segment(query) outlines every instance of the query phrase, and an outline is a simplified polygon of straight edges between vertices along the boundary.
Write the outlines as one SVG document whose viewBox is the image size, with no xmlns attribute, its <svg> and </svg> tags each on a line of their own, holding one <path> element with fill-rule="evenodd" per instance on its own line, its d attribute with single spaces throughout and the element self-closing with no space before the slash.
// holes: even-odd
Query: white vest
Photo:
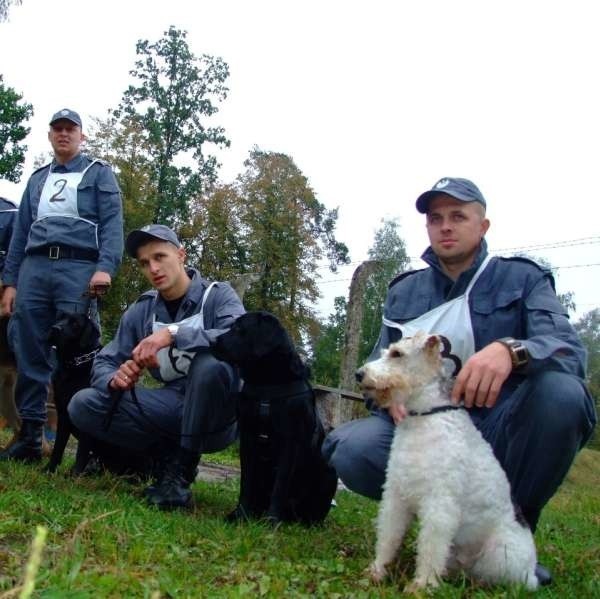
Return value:
<svg viewBox="0 0 600 599">
<path fill-rule="evenodd" d="M 383 322 L 386 326 L 400 330 L 403 337 L 412 337 L 419 331 L 444 336 L 448 343 L 441 354 L 449 360 L 448 364 L 455 371 L 448 374 L 457 374 L 469 357 L 475 353 L 475 345 L 469 306 L 469 295 L 475 284 L 491 260 L 491 256 L 487 255 L 481 264 L 471 280 L 464 294 L 450 300 L 412 320 L 402 324 L 397 323 L 384 317 Z"/>
<path fill-rule="evenodd" d="M 186 376 L 189 370 L 190 365 L 196 353 L 178 349 L 173 346 L 161 348 L 157 353 L 157 357 L 159 364 L 160 376 L 163 381 L 171 381 Z M 204 317 L 203 312 L 206 301 L 211 290 L 216 283 L 212 282 L 207 288 L 203 296 L 200 312 L 180 321 L 176 323 L 164 323 L 157 321 L 155 314 L 152 326 L 153 333 L 171 324 L 177 324 L 180 326 L 193 326 L 194 329 L 204 330 Z"/>
</svg>

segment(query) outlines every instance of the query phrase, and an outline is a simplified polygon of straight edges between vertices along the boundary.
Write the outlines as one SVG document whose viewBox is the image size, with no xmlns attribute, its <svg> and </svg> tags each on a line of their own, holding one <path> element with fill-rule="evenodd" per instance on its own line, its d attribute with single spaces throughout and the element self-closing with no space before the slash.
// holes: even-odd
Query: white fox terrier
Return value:
<svg viewBox="0 0 600 599">
<path fill-rule="evenodd" d="M 453 381 L 444 371 L 441 354 L 442 339 L 438 336 L 419 333 L 391 345 L 383 351 L 380 359 L 366 364 L 356 373 L 363 392 L 384 409 L 395 403 L 405 411 L 406 416 L 396 428 L 389 458 L 382 500 L 378 514 L 376 556 L 370 568 L 372 578 L 377 582 L 384 578 L 387 565 L 392 561 L 413 518 L 418 515 L 420 521 L 415 577 L 408 590 L 412 591 L 425 586 L 438 586 L 441 578 L 449 571 L 461 569 L 474 578 L 487 583 L 520 583 L 530 590 L 537 589 L 538 580 L 535 574 L 536 551 L 532 534 L 526 523 L 518 519 L 512 502 L 509 483 L 490 446 L 472 423 L 467 411 L 451 403 L 449 390 Z"/>
</svg>

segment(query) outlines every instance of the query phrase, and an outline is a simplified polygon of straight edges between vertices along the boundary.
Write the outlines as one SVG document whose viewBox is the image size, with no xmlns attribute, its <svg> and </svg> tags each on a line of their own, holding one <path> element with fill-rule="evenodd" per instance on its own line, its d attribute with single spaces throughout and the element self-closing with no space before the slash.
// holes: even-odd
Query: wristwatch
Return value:
<svg viewBox="0 0 600 599">
<path fill-rule="evenodd" d="M 171 335 L 173 340 L 174 342 L 176 338 L 178 333 L 179 328 L 179 324 L 169 324 L 168 326 L 167 324 L 167 329 Z"/>
<path fill-rule="evenodd" d="M 527 349 L 522 342 L 510 337 L 506 337 L 496 340 L 508 349 L 510 354 L 513 369 L 518 369 L 528 364 L 529 356 Z"/>
</svg>

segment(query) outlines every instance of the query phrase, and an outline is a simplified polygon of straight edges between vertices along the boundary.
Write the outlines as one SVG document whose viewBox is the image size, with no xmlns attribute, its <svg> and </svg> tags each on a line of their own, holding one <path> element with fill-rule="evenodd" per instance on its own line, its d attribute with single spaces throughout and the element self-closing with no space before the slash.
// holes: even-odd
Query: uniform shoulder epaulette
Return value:
<svg viewBox="0 0 600 599">
<path fill-rule="evenodd" d="M 15 208 L 18 208 L 18 205 L 13 201 L 9 199 L 4 197 L 0 197 L 0 201 L 1 200 L 10 204 Z"/>
<path fill-rule="evenodd" d="M 48 163 L 43 165 L 34 170 L 32 174 L 33 175 L 46 168 L 48 168 L 50 167 L 52 163 L 50 162 Z"/>
<path fill-rule="evenodd" d="M 534 267 L 541 271 L 545 274 L 551 274 L 551 269 L 539 263 L 532 259 L 526 257 L 520 256 L 510 256 L 508 257 L 498 256 L 498 259 L 505 261 L 519 262 L 520 263 L 529 265 Z"/>
<path fill-rule="evenodd" d="M 156 289 L 151 289 L 142 293 L 135 302 L 136 304 L 145 301 L 149 300 L 153 300 L 157 296 L 158 292 Z"/>
<path fill-rule="evenodd" d="M 422 272 L 427 269 L 415 269 L 417 270 L 412 270 L 403 272 L 398 275 L 393 279 L 391 281 L 388 286 L 388 288 L 390 288 L 400 281 L 409 276 L 417 273 Z"/>
<path fill-rule="evenodd" d="M 105 160 L 100 158 L 96 158 L 86 154 L 85 156 L 89 161 L 90 159 L 90 163 L 95 162 L 96 162 L 103 166 L 108 167 L 112 169 L 112 165 L 108 162 Z"/>
</svg>

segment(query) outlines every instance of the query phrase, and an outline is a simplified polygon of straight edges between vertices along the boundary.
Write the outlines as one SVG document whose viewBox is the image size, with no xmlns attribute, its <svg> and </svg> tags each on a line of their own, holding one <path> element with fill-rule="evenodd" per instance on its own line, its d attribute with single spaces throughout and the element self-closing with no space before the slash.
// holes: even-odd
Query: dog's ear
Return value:
<svg viewBox="0 0 600 599">
<path fill-rule="evenodd" d="M 100 331 L 96 322 L 84 314 L 85 321 L 84 319 L 80 339 L 80 347 L 87 349 L 94 349 L 100 344 Z"/>
<path fill-rule="evenodd" d="M 265 311 L 255 313 L 256 327 L 253 332 L 251 344 L 253 357 L 258 358 L 263 358 L 274 352 L 291 347 L 292 345 L 291 339 L 285 329 L 277 318 L 272 314 Z"/>
<path fill-rule="evenodd" d="M 441 341 L 439 336 L 435 335 L 429 335 L 425 341 L 423 348 L 426 353 L 430 355 L 439 355 L 441 346 Z"/>
</svg>

